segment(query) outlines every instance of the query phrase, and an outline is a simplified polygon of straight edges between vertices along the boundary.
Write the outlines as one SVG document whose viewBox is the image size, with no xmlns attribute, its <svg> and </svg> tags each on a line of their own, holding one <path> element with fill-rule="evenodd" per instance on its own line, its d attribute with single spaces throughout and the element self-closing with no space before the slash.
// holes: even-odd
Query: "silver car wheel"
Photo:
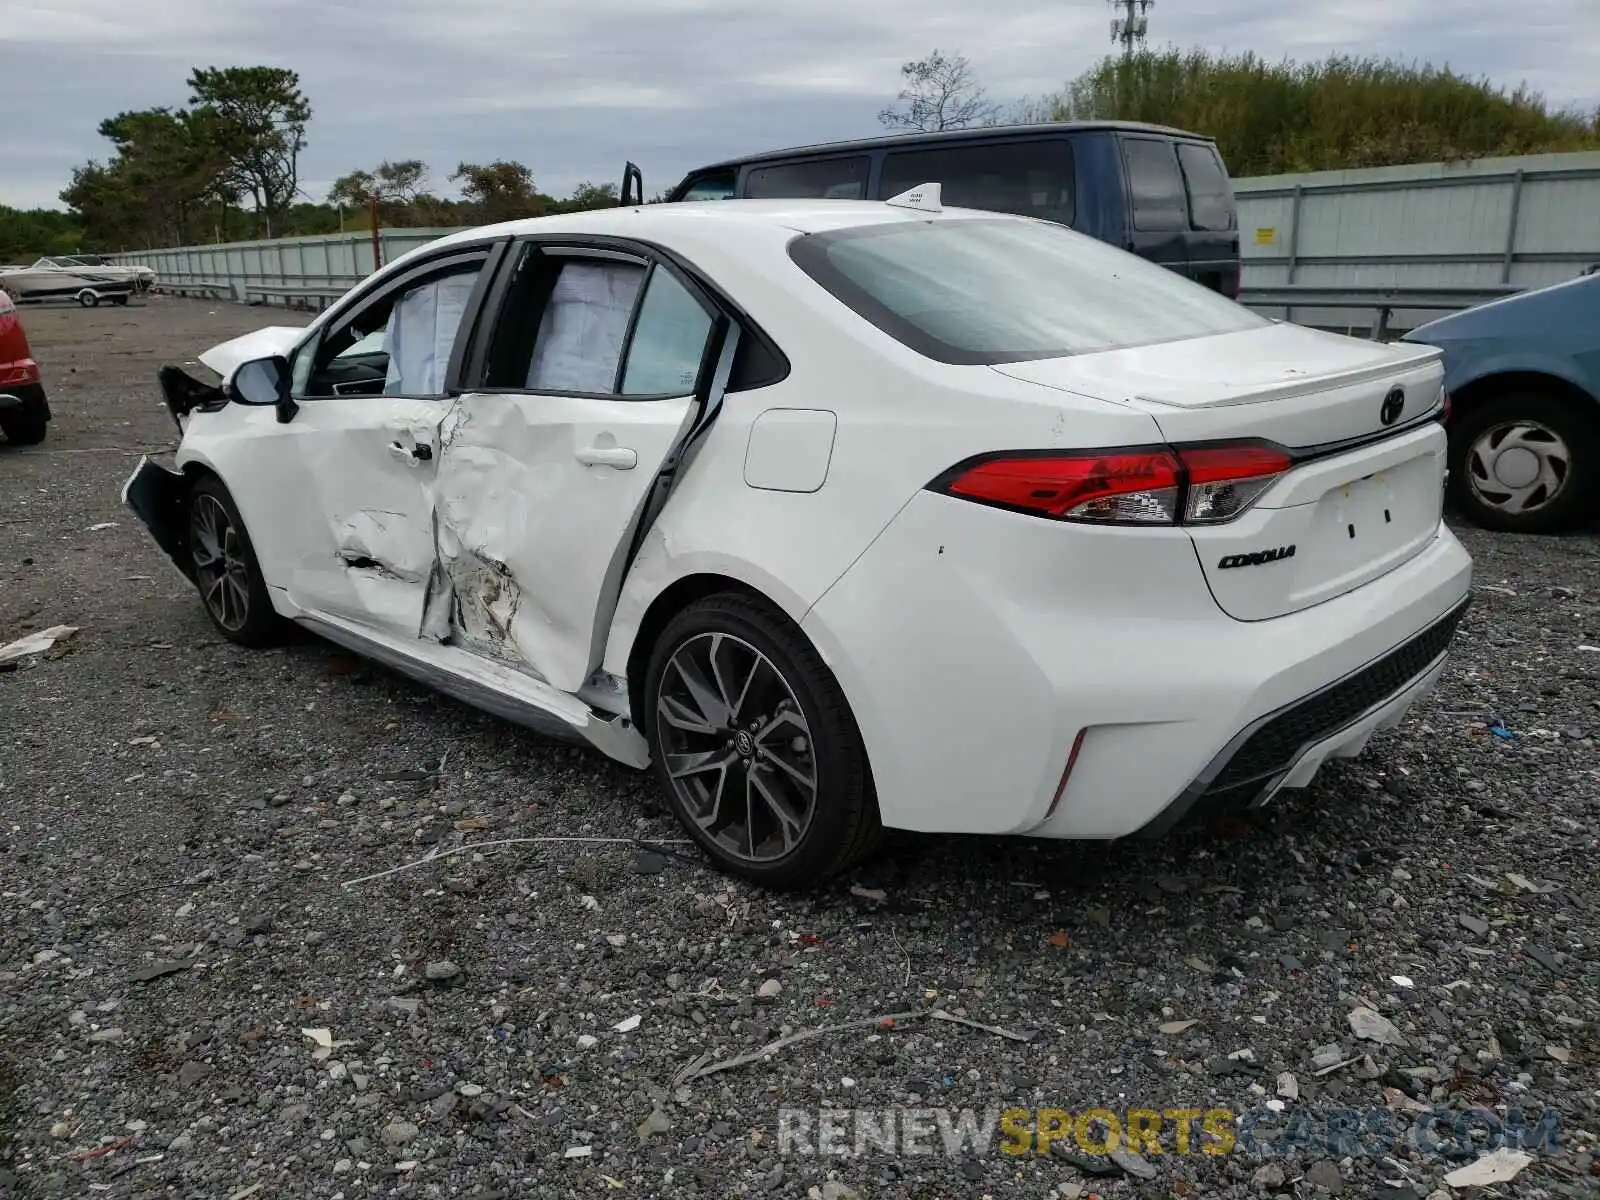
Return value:
<svg viewBox="0 0 1600 1200">
<path fill-rule="evenodd" d="M 1468 482 L 1476 498 L 1488 507 L 1516 516 L 1541 510 L 1554 501 L 1566 485 L 1570 474 L 1571 451 L 1561 436 L 1547 426 L 1533 420 L 1517 420 L 1490 427 L 1473 442 L 1466 456 Z"/>
</svg>

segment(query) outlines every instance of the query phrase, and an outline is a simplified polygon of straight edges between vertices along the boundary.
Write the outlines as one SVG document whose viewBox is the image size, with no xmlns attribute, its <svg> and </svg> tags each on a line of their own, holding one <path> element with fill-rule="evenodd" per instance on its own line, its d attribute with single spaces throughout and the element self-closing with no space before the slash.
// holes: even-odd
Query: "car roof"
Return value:
<svg viewBox="0 0 1600 1200">
<path fill-rule="evenodd" d="M 883 201 L 807 199 L 737 200 L 698 203 L 652 203 L 549 215 L 460 230 L 418 249 L 469 244 L 511 235 L 573 234 L 671 242 L 679 238 L 698 240 L 717 236 L 716 230 L 777 231 L 807 234 L 880 223 L 991 219 L 1033 223 L 1033 219 L 985 210 L 945 208 L 941 214 L 895 206 Z"/>
<path fill-rule="evenodd" d="M 869 152 L 877 149 L 919 145 L 961 144 L 977 141 L 1008 140 L 1054 134 L 1099 131 L 1116 131 L 1156 135 L 1212 143 L 1215 139 L 1195 132 L 1149 123 L 1125 121 L 1101 120 L 1041 123 L 886 135 L 869 138 L 829 142 L 761 152 L 720 161 L 695 168 L 690 174 L 803 156 Z"/>
</svg>

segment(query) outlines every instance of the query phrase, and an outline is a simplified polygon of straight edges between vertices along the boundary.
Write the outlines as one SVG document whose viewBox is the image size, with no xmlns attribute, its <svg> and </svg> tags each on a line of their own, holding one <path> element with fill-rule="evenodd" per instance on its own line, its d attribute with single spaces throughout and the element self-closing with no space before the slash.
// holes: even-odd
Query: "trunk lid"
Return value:
<svg viewBox="0 0 1600 1200">
<path fill-rule="evenodd" d="M 1310 607 L 1370 582 L 1411 559 L 1437 536 L 1442 516 L 1447 436 L 1435 415 L 1442 400 L 1443 369 L 1433 348 L 1367 342 L 1280 323 L 1241 333 L 1095 354 L 1001 365 L 995 369 L 1011 377 L 1124 405 L 1151 415 L 1170 444 L 1265 438 L 1295 453 L 1298 461 L 1244 515 L 1226 524 L 1186 526 L 1218 606 L 1238 620 L 1265 620 Z"/>
</svg>

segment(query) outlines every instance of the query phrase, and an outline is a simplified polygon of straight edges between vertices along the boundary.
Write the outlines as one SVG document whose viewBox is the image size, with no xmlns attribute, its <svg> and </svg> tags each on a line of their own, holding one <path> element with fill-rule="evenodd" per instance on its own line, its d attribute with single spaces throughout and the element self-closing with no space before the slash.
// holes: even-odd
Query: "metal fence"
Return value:
<svg viewBox="0 0 1600 1200">
<path fill-rule="evenodd" d="M 330 235 L 215 244 L 133 252 L 115 256 L 118 262 L 147 265 L 156 272 L 159 288 L 180 294 L 215 296 L 240 302 L 321 307 L 372 273 L 374 266 L 374 240 L 370 230 Z M 379 231 L 377 258 L 384 263 L 455 230 L 448 228 L 398 228 Z"/>
<path fill-rule="evenodd" d="M 1377 334 L 1410 328 L 1446 310 L 1570 278 L 1600 260 L 1600 153 L 1580 153 L 1235 180 L 1242 248 L 1244 302 L 1266 313 L 1322 327 Z M 260 303 L 321 307 L 373 271 L 372 234 L 364 232 L 130 252 L 118 260 L 151 266 L 166 290 Z M 379 253 L 384 263 L 453 229 L 390 229 L 380 232 Z"/>
<path fill-rule="evenodd" d="M 1460 296 L 1481 299 L 1567 280 L 1600 261 L 1600 153 L 1576 153 L 1235 180 L 1241 234 L 1245 299 L 1267 313 L 1330 328 L 1372 318 L 1347 306 L 1362 292 L 1389 292 L 1393 303 L 1403 305 L 1409 293 L 1438 295 L 1454 288 Z M 1391 310 L 1392 327 L 1409 328 L 1437 314 L 1436 305 Z M 1270 302 L 1302 290 L 1308 295 L 1294 307 Z M 1332 295 L 1346 302 L 1337 309 L 1318 307 Z"/>
</svg>

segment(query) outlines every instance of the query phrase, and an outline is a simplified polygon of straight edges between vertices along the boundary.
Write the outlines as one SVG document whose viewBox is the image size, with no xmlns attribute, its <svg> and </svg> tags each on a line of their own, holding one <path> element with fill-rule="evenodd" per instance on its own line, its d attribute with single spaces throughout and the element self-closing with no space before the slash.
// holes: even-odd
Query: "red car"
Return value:
<svg viewBox="0 0 1600 1200">
<path fill-rule="evenodd" d="M 10 442 L 17 444 L 35 444 L 43 441 L 51 414 L 41 379 L 41 372 L 33 358 L 14 303 L 5 290 L 0 290 L 0 430 Z"/>
</svg>

